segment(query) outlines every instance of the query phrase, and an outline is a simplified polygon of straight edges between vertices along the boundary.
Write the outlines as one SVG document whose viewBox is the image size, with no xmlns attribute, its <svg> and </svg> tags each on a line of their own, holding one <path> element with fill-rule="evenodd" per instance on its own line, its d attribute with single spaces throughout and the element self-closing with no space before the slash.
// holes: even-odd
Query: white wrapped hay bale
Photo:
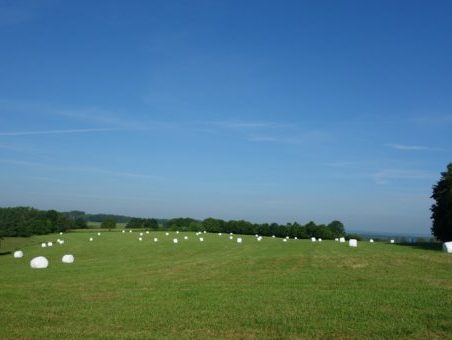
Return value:
<svg viewBox="0 0 452 340">
<path fill-rule="evenodd" d="M 149 234 L 151 232 L 147 231 L 146 230 L 146 234 Z"/>
<path fill-rule="evenodd" d="M 165 232 L 165 236 L 169 236 L 169 233 L 167 232 Z"/>
<path fill-rule="evenodd" d="M 335 241 L 339 241 L 339 238 L 335 238 Z"/>
<path fill-rule="evenodd" d="M 232 240 L 233 240 L 233 236 L 229 236 L 229 239 Z"/>
<path fill-rule="evenodd" d="M 272 238 L 275 238 L 277 236 L 273 235 L 272 234 Z"/>
<path fill-rule="evenodd" d="M 443 251 L 445 251 L 447 253 L 452 253 L 452 241 L 448 241 L 450 242 L 444 242 L 443 245 Z"/>
<path fill-rule="evenodd" d="M 129 233 L 133 232 L 131 231 L 133 230 L 129 230 Z"/>
<path fill-rule="evenodd" d="M 184 236 L 184 240 L 188 240 L 188 236 Z"/>
<path fill-rule="evenodd" d="M 42 243 L 41 246 L 43 248 L 47 247 L 47 244 L 46 243 Z"/>
<path fill-rule="evenodd" d="M 125 233 L 125 230 L 122 230 L 122 233 Z"/>
<path fill-rule="evenodd" d="M 47 259 L 46 258 L 42 256 L 40 256 L 33 258 L 30 262 L 30 267 L 34 269 L 42 269 L 47 268 L 49 263 Z"/>
<path fill-rule="evenodd" d="M 15 259 L 16 258 L 22 258 L 24 254 L 23 255 L 23 251 L 19 250 L 17 251 L 15 251 L 13 255 Z"/>
<path fill-rule="evenodd" d="M 176 234 L 179 234 L 179 231 L 176 231 Z"/>
<path fill-rule="evenodd" d="M 204 234 L 206 234 L 206 231 L 203 231 Z"/>
<path fill-rule="evenodd" d="M 49 247 L 52 247 L 53 245 L 53 243 L 51 242 L 47 242 L 47 246 Z"/>
<path fill-rule="evenodd" d="M 352 247 L 357 247 L 357 242 L 359 242 L 355 239 L 350 239 L 349 242 L 349 246 Z"/>
<path fill-rule="evenodd" d="M 99 232 L 96 234 L 99 236 L 101 236 L 101 233 Z"/>
<path fill-rule="evenodd" d="M 199 239 L 200 242 L 203 242 L 204 240 L 203 236 L 202 238 L 201 236 Z"/>
<path fill-rule="evenodd" d="M 316 238 L 315 237 L 311 237 L 311 240 L 312 242 L 316 242 Z"/>
<path fill-rule="evenodd" d="M 89 241 L 92 242 L 93 240 L 92 236 L 91 238 L 90 236 Z"/>
<path fill-rule="evenodd" d="M 374 240 L 372 239 L 369 240 L 370 243 L 374 243 Z"/>
<path fill-rule="evenodd" d="M 340 243 L 345 243 L 345 238 L 343 237 L 342 236 L 339 240 Z"/>
<path fill-rule="evenodd" d="M 261 241 L 262 240 L 262 236 L 259 236 L 257 239 L 257 241 Z"/>
<path fill-rule="evenodd" d="M 65 263 L 70 264 L 74 262 L 74 260 L 75 260 L 73 255 L 69 254 L 62 256 L 62 262 Z"/>
<path fill-rule="evenodd" d="M 318 238 L 318 242 L 322 242 L 322 239 L 320 238 Z"/>
<path fill-rule="evenodd" d="M 222 236 L 222 233 L 218 233 L 218 236 Z"/>
<path fill-rule="evenodd" d="M 173 241 L 174 244 L 177 244 L 178 243 L 178 239 L 176 238 L 174 238 Z"/>
<path fill-rule="evenodd" d="M 154 242 L 158 242 L 158 238 L 154 238 Z"/>
<path fill-rule="evenodd" d="M 63 232 L 60 232 L 59 235 L 63 235 Z"/>
<path fill-rule="evenodd" d="M 138 240 L 141 241 L 144 239 L 141 237 L 139 237 Z"/>
<path fill-rule="evenodd" d="M 393 240 L 392 238 L 390 241 L 391 244 L 394 244 L 395 242 L 394 238 Z"/>
<path fill-rule="evenodd" d="M 141 236 L 143 236 L 143 233 L 141 232 L 138 234 Z"/>
<path fill-rule="evenodd" d="M 298 238 L 296 237 L 293 238 L 296 240 L 298 240 Z"/>
<path fill-rule="evenodd" d="M 285 238 L 281 240 L 284 242 L 287 242 L 287 239 Z"/>
<path fill-rule="evenodd" d="M 240 238 L 237 238 L 237 243 L 242 243 L 242 238 L 238 237 Z"/>
</svg>

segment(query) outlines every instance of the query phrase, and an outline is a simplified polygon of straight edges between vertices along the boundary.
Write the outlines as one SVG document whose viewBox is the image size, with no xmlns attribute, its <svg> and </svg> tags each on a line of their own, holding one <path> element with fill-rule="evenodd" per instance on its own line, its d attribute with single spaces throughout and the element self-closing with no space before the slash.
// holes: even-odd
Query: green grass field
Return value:
<svg viewBox="0 0 452 340">
<path fill-rule="evenodd" d="M 205 234 L 203 243 L 192 233 L 179 233 L 179 244 L 172 244 L 175 233 L 152 232 L 139 242 L 137 233 L 104 232 L 99 236 L 93 232 L 64 234 L 65 244 L 41 249 L 39 242 L 46 240 L 55 241 L 60 235 L 35 236 L 23 245 L 24 258 L 15 260 L 11 254 L 0 256 L 0 339 L 35 338 L 200 338 L 258 339 L 267 338 L 419 338 L 452 338 L 452 256 L 441 251 L 408 246 L 360 242 L 357 249 L 330 240 L 315 244 L 305 240 L 283 242 L 279 239 L 265 238 L 259 243 L 253 236 L 244 236 L 242 245 L 230 240 L 227 235 Z M 50 261 L 49 268 L 38 270 L 29 268 L 30 258 L 45 255 Z M 75 254 L 76 261 L 72 265 L 60 263 L 63 254 Z M 159 237 L 159 243 L 153 243 L 153 237 Z M 182 240 L 186 234 L 190 240 Z"/>
</svg>

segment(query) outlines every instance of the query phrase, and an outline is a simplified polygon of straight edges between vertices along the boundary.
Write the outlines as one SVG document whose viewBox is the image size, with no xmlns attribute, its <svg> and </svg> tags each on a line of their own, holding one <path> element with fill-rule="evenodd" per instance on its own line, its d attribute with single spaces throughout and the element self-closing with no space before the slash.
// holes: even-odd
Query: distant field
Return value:
<svg viewBox="0 0 452 340">
<path fill-rule="evenodd" d="M 101 228 L 101 222 L 95 222 L 89 221 L 88 223 L 87 221 L 88 228 Z M 123 228 L 128 224 L 126 223 L 117 223 L 116 226 L 116 228 Z"/>
<path fill-rule="evenodd" d="M 204 242 L 200 242 L 194 233 L 176 233 L 152 232 L 139 242 L 137 233 L 102 232 L 101 236 L 87 232 L 64 234 L 65 244 L 43 249 L 38 243 L 45 240 L 55 241 L 59 235 L 33 237 L 21 247 L 26 257 L 17 260 L 10 255 L 0 256 L 0 339 L 35 338 L 71 339 L 82 338 L 225 338 L 234 339 L 291 338 L 418 338 L 452 338 L 452 254 L 422 247 L 360 242 L 356 250 L 330 240 L 315 244 L 305 240 L 283 242 L 279 239 L 265 238 L 259 243 L 253 236 L 244 236 L 242 245 L 230 240 L 227 235 L 203 234 Z M 40 255 L 48 256 L 50 263 L 49 269 L 33 270 L 29 267 L 30 258 Z M 75 254 L 76 260 L 73 265 L 61 264 L 62 254 Z M 178 244 L 171 243 L 174 236 L 180 240 Z M 186 234 L 190 240 L 182 240 Z M 152 241 L 158 236 L 158 244 Z"/>
</svg>

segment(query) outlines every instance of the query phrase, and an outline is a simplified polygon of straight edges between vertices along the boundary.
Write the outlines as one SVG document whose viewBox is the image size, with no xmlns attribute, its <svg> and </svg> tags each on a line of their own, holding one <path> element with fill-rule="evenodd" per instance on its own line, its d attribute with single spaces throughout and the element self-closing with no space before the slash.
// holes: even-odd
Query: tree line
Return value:
<svg viewBox="0 0 452 340">
<path fill-rule="evenodd" d="M 69 229 L 87 228 L 87 225 L 85 220 L 77 218 L 69 218 L 62 213 L 52 210 L 45 211 L 27 207 L 14 207 L 12 208 L 0 208 L 0 237 L 7 236 L 25 236 L 38 235 L 59 232 L 63 232 Z"/>
</svg>

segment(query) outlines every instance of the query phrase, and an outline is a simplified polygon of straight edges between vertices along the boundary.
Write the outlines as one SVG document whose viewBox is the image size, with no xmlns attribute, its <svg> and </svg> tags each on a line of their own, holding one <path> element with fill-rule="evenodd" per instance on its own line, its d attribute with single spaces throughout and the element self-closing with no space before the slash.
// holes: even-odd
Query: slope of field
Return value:
<svg viewBox="0 0 452 340">
<path fill-rule="evenodd" d="M 25 258 L 15 260 L 12 255 L 0 256 L 0 339 L 30 338 L 206 338 L 357 338 L 451 338 L 452 331 L 452 256 L 439 251 L 398 245 L 359 242 L 357 249 L 330 240 L 315 244 L 305 240 L 283 242 L 279 239 L 265 238 L 259 243 L 253 236 L 244 236 L 242 245 L 230 240 L 227 235 L 203 234 L 204 242 L 200 242 L 194 233 L 174 233 L 152 232 L 139 242 L 137 233 L 102 232 L 101 237 L 94 233 L 74 233 L 35 237 L 36 242 L 64 237 L 65 244 L 43 249 L 37 244 L 24 247 Z M 50 261 L 49 269 L 33 270 L 29 267 L 30 258 L 45 255 Z M 60 263 L 63 254 L 75 254 L 76 261 L 72 265 Z M 180 240 L 178 244 L 171 243 L 174 236 Z"/>
</svg>

